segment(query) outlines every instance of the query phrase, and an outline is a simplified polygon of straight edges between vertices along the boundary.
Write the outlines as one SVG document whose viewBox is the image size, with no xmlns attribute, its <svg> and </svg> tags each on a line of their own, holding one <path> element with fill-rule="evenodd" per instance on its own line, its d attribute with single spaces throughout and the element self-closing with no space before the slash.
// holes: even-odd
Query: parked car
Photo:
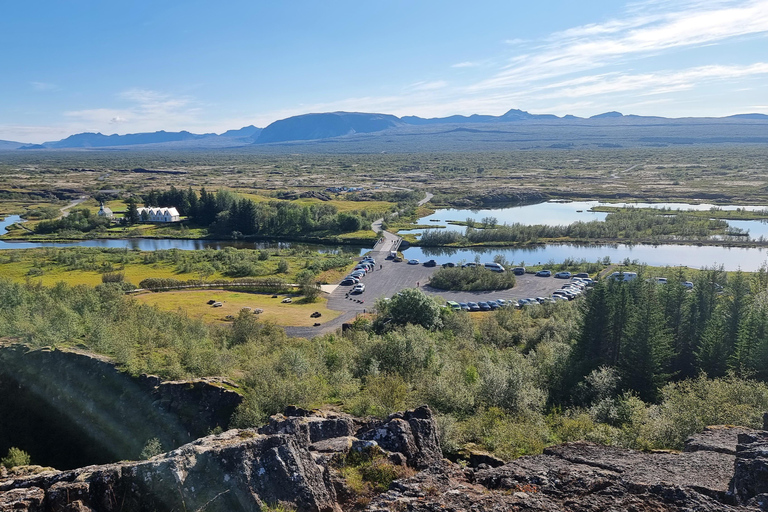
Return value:
<svg viewBox="0 0 768 512">
<path fill-rule="evenodd" d="M 469 311 L 480 311 L 480 307 L 479 307 L 478 303 L 474 302 L 468 302 L 467 304 L 469 308 Z"/>
<path fill-rule="evenodd" d="M 552 274 L 550 270 L 541 270 L 535 273 L 535 275 L 538 277 L 550 277 Z"/>
<path fill-rule="evenodd" d="M 694 285 L 691 281 L 686 281 L 682 283 L 684 287 L 690 290 L 691 289 L 693 289 Z"/>
<path fill-rule="evenodd" d="M 461 268 L 468 268 L 472 267 L 473 268 L 478 266 L 478 264 L 474 262 L 468 262 L 463 264 L 462 264 Z"/>
<path fill-rule="evenodd" d="M 480 310 L 485 311 L 489 311 L 492 309 L 490 305 L 486 302 L 478 302 L 478 307 L 479 305 Z"/>
<path fill-rule="evenodd" d="M 364 292 L 365 290 L 365 284 L 361 283 L 359 283 L 355 285 L 351 291 L 351 293 L 359 294 Z"/>
<path fill-rule="evenodd" d="M 426 267 L 434 267 L 438 264 L 437 263 L 434 259 L 428 261 L 423 264 Z"/>
<path fill-rule="evenodd" d="M 393 258 L 393 262 L 402 262 L 403 260 L 404 259 L 398 256 L 397 256 Z"/>
<path fill-rule="evenodd" d="M 552 298 L 555 302 L 562 301 L 567 301 L 570 299 L 563 294 L 561 294 L 553 293 Z"/>
<path fill-rule="evenodd" d="M 578 273 L 573 277 L 584 278 L 589 278 L 589 274 L 587 273 L 581 272 L 583 273 Z"/>
<path fill-rule="evenodd" d="M 409 259 L 407 263 L 410 265 L 419 265 L 419 263 L 420 263 L 418 259 Z"/>
<path fill-rule="evenodd" d="M 509 302 L 504 299 L 495 299 L 495 302 L 501 307 L 507 307 Z"/>
<path fill-rule="evenodd" d="M 354 285 L 359 283 L 359 280 L 353 277 L 347 277 L 341 281 L 339 285 L 345 286 L 349 286 Z"/>
<path fill-rule="evenodd" d="M 485 263 L 484 266 L 487 269 L 496 272 L 503 272 L 506 270 L 505 269 L 502 265 L 497 263 L 492 262 L 490 263 Z"/>
<path fill-rule="evenodd" d="M 456 266 L 455 264 L 451 262 L 449 262 L 442 264 L 442 267 L 445 268 L 453 268 Z"/>
<path fill-rule="evenodd" d="M 462 311 L 469 311 L 470 308 L 469 307 L 467 303 L 461 302 L 459 305 Z"/>
<path fill-rule="evenodd" d="M 461 306 L 457 302 L 453 301 L 447 301 L 446 305 L 451 309 L 456 311 L 461 310 Z"/>
<path fill-rule="evenodd" d="M 501 307 L 499 303 L 498 305 L 498 302 L 492 300 L 488 300 L 487 303 L 493 311 L 494 310 L 498 309 Z"/>
<path fill-rule="evenodd" d="M 292 299 L 293 298 L 287 297 L 282 300 L 281 299 L 281 303 L 292 303 Z"/>
<path fill-rule="evenodd" d="M 571 272 L 565 271 L 560 271 L 562 272 L 558 272 L 553 276 L 556 278 L 566 279 L 570 279 L 572 276 Z"/>
<path fill-rule="evenodd" d="M 513 269 L 513 273 L 516 275 L 524 275 L 526 271 L 525 267 L 516 267 Z"/>
</svg>

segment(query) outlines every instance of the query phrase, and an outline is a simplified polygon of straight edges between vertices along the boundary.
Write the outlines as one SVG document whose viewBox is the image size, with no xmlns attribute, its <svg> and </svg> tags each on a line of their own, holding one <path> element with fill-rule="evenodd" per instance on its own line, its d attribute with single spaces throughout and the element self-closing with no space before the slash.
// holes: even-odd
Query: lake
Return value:
<svg viewBox="0 0 768 512">
<path fill-rule="evenodd" d="M 527 248 L 474 248 L 460 249 L 411 247 L 403 251 L 406 258 L 414 258 L 423 261 L 434 259 L 441 264 L 446 262 L 473 261 L 478 254 L 482 261 L 491 261 L 496 254 L 502 254 L 508 261 L 518 264 L 522 262 L 529 264 L 545 263 L 549 261 L 560 262 L 567 258 L 582 259 L 592 262 L 607 256 L 614 264 L 627 258 L 654 266 L 676 266 L 683 265 L 696 268 L 723 264 L 726 270 L 756 271 L 765 263 L 768 256 L 768 248 L 733 248 L 710 246 L 662 245 L 657 246 L 620 244 L 606 245 L 548 244 L 550 245 Z M 94 247 L 135 249 L 145 251 L 169 249 L 194 250 L 210 248 L 217 249 L 228 247 L 254 249 L 281 247 L 290 247 L 291 243 L 164 239 L 111 239 L 107 240 L 89 240 L 57 243 L 51 242 L 28 242 L 0 241 L 0 249 L 21 249 L 45 247 Z M 300 244 L 310 249 L 325 252 L 347 252 L 359 255 L 369 252 L 369 248 L 345 245 L 326 245 Z M 21 220 L 19 216 L 9 216 L 0 223 L 0 234 L 5 233 L 7 226 Z M 574 203 L 542 203 L 549 205 Z M 498 210 L 484 210 L 488 212 L 498 212 Z M 565 211 L 556 207 L 555 211 Z"/>
<path fill-rule="evenodd" d="M 580 221 L 585 222 L 605 220 L 607 213 L 590 211 L 593 207 L 602 206 L 671 209 L 672 213 L 677 210 L 708 211 L 715 207 L 725 211 L 734 211 L 738 209 L 753 211 L 766 210 L 766 206 L 759 205 L 737 206 L 733 205 L 719 206 L 708 204 L 665 203 L 608 203 L 596 201 L 576 201 L 568 202 L 552 201 L 537 204 L 489 209 L 441 209 L 430 215 L 418 219 L 417 223 L 421 225 L 430 224 L 441 226 L 450 231 L 465 232 L 465 226 L 450 225 L 447 221 L 465 221 L 469 218 L 479 222 L 488 217 L 496 218 L 498 224 L 546 225 L 550 226 L 567 225 Z M 730 227 L 749 231 L 750 239 L 756 240 L 761 237 L 768 238 L 768 223 L 760 220 L 737 221 L 727 220 Z M 425 229 L 401 230 L 401 233 L 421 234 Z"/>
</svg>

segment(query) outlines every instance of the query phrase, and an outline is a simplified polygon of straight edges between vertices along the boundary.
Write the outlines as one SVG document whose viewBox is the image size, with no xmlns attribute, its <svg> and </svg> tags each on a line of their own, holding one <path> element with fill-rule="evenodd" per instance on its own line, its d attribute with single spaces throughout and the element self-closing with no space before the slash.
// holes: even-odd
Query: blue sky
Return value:
<svg viewBox="0 0 768 512">
<path fill-rule="evenodd" d="M 0 4 L 0 139 L 27 142 L 56 140 L 76 132 L 129 133 L 160 130 L 218 133 L 251 124 L 261 126 L 295 114 L 341 110 L 377 112 L 428 117 L 478 113 L 499 115 L 512 108 L 542 113 L 588 116 L 611 110 L 644 115 L 682 116 L 719 116 L 751 112 L 768 113 L 768 0 L 732 1 L 728 0 L 552 1 L 346 1 L 308 2 L 134 0 L 128 1 L 78 0 L 8 1 Z"/>
</svg>

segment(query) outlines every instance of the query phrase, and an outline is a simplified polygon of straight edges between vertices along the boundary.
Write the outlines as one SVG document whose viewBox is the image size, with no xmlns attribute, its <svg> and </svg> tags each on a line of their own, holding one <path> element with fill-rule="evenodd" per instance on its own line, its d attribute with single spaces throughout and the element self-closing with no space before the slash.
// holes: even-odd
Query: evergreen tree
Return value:
<svg viewBox="0 0 768 512">
<path fill-rule="evenodd" d="M 128 199 L 127 204 L 126 212 L 124 216 L 124 220 L 125 224 L 130 225 L 136 224 L 140 221 L 140 217 L 137 208 L 135 199 L 132 197 Z"/>
<path fill-rule="evenodd" d="M 655 283 L 642 283 L 638 288 L 640 294 L 626 324 L 620 357 L 620 371 L 622 385 L 638 394 L 643 400 L 652 401 L 656 399 L 658 389 L 666 383 L 671 376 L 669 369 L 674 353 L 672 349 L 671 335 L 666 326 L 662 308 L 656 296 Z"/>
</svg>

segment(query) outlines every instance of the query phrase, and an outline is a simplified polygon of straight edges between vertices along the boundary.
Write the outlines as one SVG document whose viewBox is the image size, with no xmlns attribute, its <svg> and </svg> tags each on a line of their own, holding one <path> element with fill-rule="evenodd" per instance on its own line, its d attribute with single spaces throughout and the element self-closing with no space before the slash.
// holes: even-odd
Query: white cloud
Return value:
<svg viewBox="0 0 768 512">
<path fill-rule="evenodd" d="M 202 110 L 190 96 L 174 96 L 166 93 L 145 89 L 129 89 L 118 94 L 117 98 L 128 104 L 125 108 L 97 108 L 63 112 L 65 117 L 73 120 L 73 125 L 79 127 L 81 131 L 107 131 L 114 130 L 116 125 L 120 125 L 120 133 L 130 133 L 163 130 L 169 131 L 192 130 L 208 126 L 200 117 Z"/>
<path fill-rule="evenodd" d="M 476 62 L 466 61 L 465 62 L 461 62 L 451 65 L 451 68 L 465 68 L 476 67 L 480 64 Z"/>
<path fill-rule="evenodd" d="M 406 90 L 413 91 L 432 91 L 445 88 L 449 84 L 445 81 L 439 80 L 441 81 L 424 81 L 413 83 L 406 87 Z"/>
<path fill-rule="evenodd" d="M 474 84 L 470 89 L 478 91 L 507 87 L 522 83 L 558 77 L 589 70 L 616 63 L 634 56 L 651 55 L 676 48 L 718 44 L 735 37 L 768 33 L 768 0 L 759 0 L 751 2 L 735 4 L 731 2 L 697 3 L 690 9 L 671 12 L 637 14 L 627 19 L 613 20 L 598 24 L 589 24 L 553 34 L 548 44 L 531 53 L 517 56 L 501 71 L 494 76 Z"/>
<path fill-rule="evenodd" d="M 37 91 L 48 91 L 57 90 L 58 86 L 54 84 L 45 82 L 32 81 L 30 84 L 33 89 Z"/>
</svg>

